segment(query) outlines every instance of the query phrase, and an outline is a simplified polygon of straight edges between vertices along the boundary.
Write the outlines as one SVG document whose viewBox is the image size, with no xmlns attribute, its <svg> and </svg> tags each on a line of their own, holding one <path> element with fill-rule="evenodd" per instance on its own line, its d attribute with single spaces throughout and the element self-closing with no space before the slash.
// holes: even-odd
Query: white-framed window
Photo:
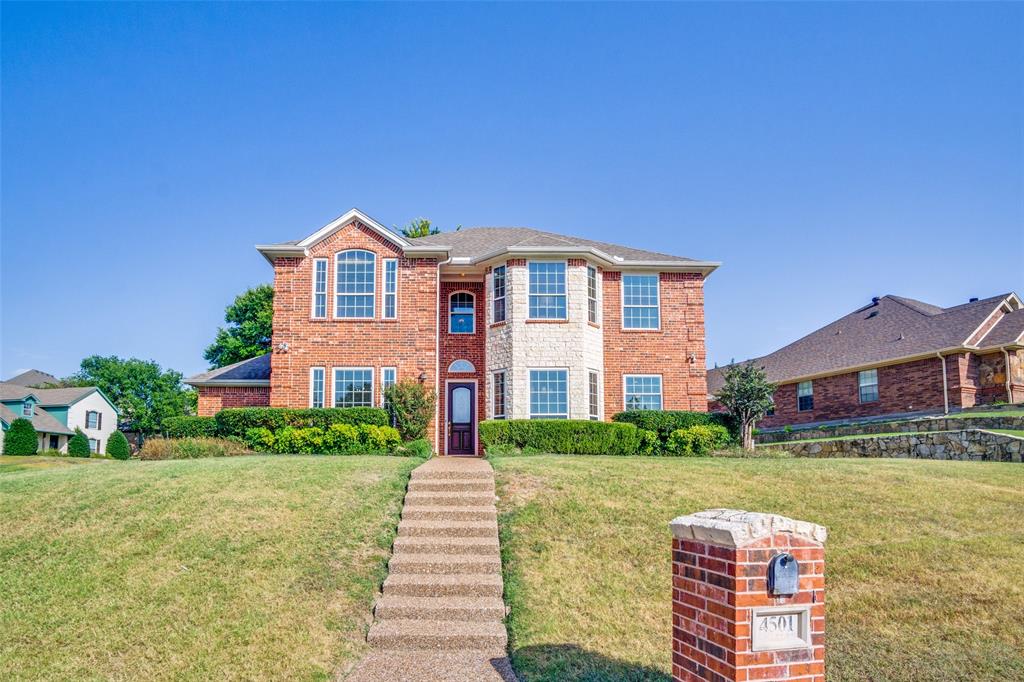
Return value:
<svg viewBox="0 0 1024 682">
<path fill-rule="evenodd" d="M 594 370 L 588 370 L 588 415 L 590 420 L 600 420 L 600 373 Z"/>
<path fill-rule="evenodd" d="M 659 274 L 622 274 L 622 323 L 624 329 L 660 329 L 660 307 Z"/>
<path fill-rule="evenodd" d="M 89 447 L 91 452 L 99 454 L 100 450 L 99 447 L 101 442 L 97 439 L 89 438 Z"/>
<path fill-rule="evenodd" d="M 318 258 L 313 261 L 313 291 L 312 318 L 326 318 L 327 314 L 327 292 L 328 260 L 324 258 Z"/>
<path fill-rule="evenodd" d="M 598 324 L 598 287 L 597 268 L 588 264 L 587 269 L 588 321 L 594 324 Z"/>
<path fill-rule="evenodd" d="M 373 368 L 364 367 L 362 368 L 334 368 L 333 373 L 334 386 L 333 393 L 333 407 L 373 407 Z"/>
<path fill-rule="evenodd" d="M 310 370 L 310 407 L 315 408 L 323 408 L 325 405 L 325 367 L 312 367 Z"/>
<path fill-rule="evenodd" d="M 30 399 L 22 404 L 22 416 L 24 417 L 31 418 L 34 413 L 34 404 Z"/>
<path fill-rule="evenodd" d="M 662 410 L 662 377 L 658 375 L 624 375 L 624 410 Z"/>
<path fill-rule="evenodd" d="M 863 403 L 879 401 L 877 368 L 858 372 L 859 401 Z"/>
<path fill-rule="evenodd" d="M 468 292 L 454 292 L 449 299 L 449 334 L 475 334 L 475 296 Z"/>
<path fill-rule="evenodd" d="M 97 429 L 101 428 L 102 420 L 102 416 L 100 412 L 96 411 L 86 411 L 86 428 L 91 429 Z"/>
<path fill-rule="evenodd" d="M 457 359 L 450 364 L 448 368 L 448 373 L 471 373 L 475 372 L 475 366 L 470 361 L 463 359 Z"/>
<path fill-rule="evenodd" d="M 492 418 L 497 419 L 506 419 L 507 384 L 507 375 L 505 370 L 501 370 L 493 373 L 492 410 Z"/>
<path fill-rule="evenodd" d="M 529 371 L 530 385 L 530 419 L 567 419 L 569 414 L 568 395 L 568 369 L 533 369 Z"/>
<path fill-rule="evenodd" d="M 506 320 L 506 266 L 503 265 L 493 268 L 492 279 L 493 322 L 498 323 Z"/>
<path fill-rule="evenodd" d="M 350 250 L 336 253 L 336 287 L 335 318 L 370 319 L 374 318 L 375 300 L 375 270 L 376 256 L 371 252 L 363 250 Z"/>
<path fill-rule="evenodd" d="M 797 407 L 798 411 L 809 411 L 814 409 L 813 390 L 813 381 L 798 382 L 797 389 Z"/>
<path fill-rule="evenodd" d="M 398 259 L 382 259 L 384 276 L 383 289 L 383 319 L 397 319 Z"/>
<path fill-rule="evenodd" d="M 381 406 L 387 406 L 387 402 L 386 393 L 387 389 L 395 384 L 397 380 L 397 369 L 394 367 L 381 367 Z"/>
<path fill-rule="evenodd" d="M 529 280 L 529 319 L 554 319 L 558 320 L 567 319 L 566 284 L 566 262 L 530 262 L 528 266 Z"/>
</svg>

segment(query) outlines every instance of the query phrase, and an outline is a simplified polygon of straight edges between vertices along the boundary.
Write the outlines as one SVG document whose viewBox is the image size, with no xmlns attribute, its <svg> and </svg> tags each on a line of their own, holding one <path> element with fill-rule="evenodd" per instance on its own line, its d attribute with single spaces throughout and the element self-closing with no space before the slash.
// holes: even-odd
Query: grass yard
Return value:
<svg viewBox="0 0 1024 682">
<path fill-rule="evenodd" d="M 513 663 L 524 680 L 670 680 L 670 520 L 678 515 L 720 506 L 774 512 L 827 525 L 828 680 L 1024 680 L 1024 586 L 1020 575 L 1024 562 L 1024 468 L 1021 464 L 911 460 L 689 459 L 536 456 L 494 459 L 501 499 L 499 509 Z"/>
<path fill-rule="evenodd" d="M 381 457 L 256 456 L 182 461 L 132 462 L 0 457 L 0 679 L 155 679 L 333 679 L 363 653 L 373 594 L 381 581 L 409 471 L 422 460 Z"/>
</svg>

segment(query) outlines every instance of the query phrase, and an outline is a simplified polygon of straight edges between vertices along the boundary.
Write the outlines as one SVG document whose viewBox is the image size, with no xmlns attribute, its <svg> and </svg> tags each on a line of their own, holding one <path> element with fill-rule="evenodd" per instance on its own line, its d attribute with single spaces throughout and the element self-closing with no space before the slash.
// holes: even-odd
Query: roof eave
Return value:
<svg viewBox="0 0 1024 682">
<path fill-rule="evenodd" d="M 270 386 L 270 380 L 210 380 L 201 380 L 185 379 L 183 383 L 196 387 L 243 387 Z"/>
<path fill-rule="evenodd" d="M 262 245 L 258 244 L 254 246 L 265 258 L 273 266 L 276 258 L 288 258 L 305 257 L 308 253 L 306 248 L 295 245 Z"/>
<path fill-rule="evenodd" d="M 407 239 L 388 229 L 382 224 L 355 207 L 340 216 L 299 242 L 297 246 L 310 247 L 351 222 L 358 221 L 400 248 L 410 247 L 411 243 Z"/>
</svg>

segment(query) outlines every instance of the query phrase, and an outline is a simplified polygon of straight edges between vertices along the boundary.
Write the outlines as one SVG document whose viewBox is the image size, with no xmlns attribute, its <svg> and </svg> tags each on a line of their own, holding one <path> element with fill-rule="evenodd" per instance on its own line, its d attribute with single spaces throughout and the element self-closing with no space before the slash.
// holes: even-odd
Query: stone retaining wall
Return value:
<svg viewBox="0 0 1024 682">
<path fill-rule="evenodd" d="M 895 422 L 881 422 L 814 429 L 795 430 L 790 432 L 780 431 L 768 433 L 761 433 L 756 436 L 756 443 L 765 444 L 844 436 L 899 432 L 902 433 L 985 429 L 1024 430 L 1024 417 L 1000 417 L 948 418 L 928 418 Z"/>
<path fill-rule="evenodd" d="M 758 447 L 784 449 L 799 457 L 825 458 L 830 457 L 877 457 L 1021 462 L 1024 454 L 1024 439 L 982 430 L 969 429 L 957 431 L 939 432 L 790 443 L 783 445 L 763 445 Z"/>
</svg>

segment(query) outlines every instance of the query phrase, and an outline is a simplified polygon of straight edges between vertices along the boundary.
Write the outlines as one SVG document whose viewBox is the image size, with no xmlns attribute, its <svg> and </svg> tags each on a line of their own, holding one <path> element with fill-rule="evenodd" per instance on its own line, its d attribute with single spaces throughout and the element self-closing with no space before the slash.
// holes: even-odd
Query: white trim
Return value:
<svg viewBox="0 0 1024 682">
<path fill-rule="evenodd" d="M 376 253 L 363 248 L 350 248 L 335 252 L 334 257 L 334 269 L 335 281 L 333 289 L 333 296 L 334 300 L 332 306 L 333 313 L 332 318 L 336 320 L 357 321 L 376 320 L 377 310 L 376 306 L 377 298 L 376 294 L 377 288 L 377 270 L 376 266 L 379 259 Z M 367 317 L 342 317 L 338 315 L 338 298 L 340 295 L 351 296 L 365 296 L 365 293 L 347 294 L 340 294 L 338 291 L 338 259 L 341 254 L 350 252 L 360 252 L 370 254 L 373 258 L 373 271 L 372 275 L 373 291 L 370 295 L 372 299 L 371 309 L 373 313 Z"/>
<path fill-rule="evenodd" d="M 311 366 L 309 370 L 309 397 L 308 404 L 311 409 L 315 407 L 313 399 L 313 374 L 315 370 L 321 370 L 323 374 L 323 386 L 322 407 L 326 407 L 328 405 L 327 396 L 327 382 L 326 384 L 327 375 L 325 366 Z"/>
<path fill-rule="evenodd" d="M 602 371 L 587 367 L 587 416 L 588 420 L 597 421 L 603 421 L 603 388 Z M 590 381 L 591 375 L 597 375 L 597 414 L 595 415 L 590 412 Z"/>
<path fill-rule="evenodd" d="M 600 269 L 596 265 L 586 262 L 587 316 L 587 320 L 588 324 L 593 324 L 600 327 L 602 322 L 602 283 L 603 277 Z M 590 296 L 590 274 L 592 269 L 594 276 L 594 296 L 592 300 Z M 590 319 L 590 301 L 594 300 L 595 314 L 595 318 L 592 322 Z M 659 312 L 659 323 L 660 321 L 660 310 Z"/>
<path fill-rule="evenodd" d="M 477 298 L 474 292 L 460 289 L 449 293 L 448 298 L 448 319 L 447 324 L 449 335 L 472 335 L 476 333 L 476 324 L 478 313 Z M 473 298 L 473 330 L 470 332 L 457 332 L 452 330 L 451 322 L 452 314 L 452 307 L 451 303 L 452 299 L 455 295 L 462 293 L 467 294 Z"/>
<path fill-rule="evenodd" d="M 204 381 L 182 381 L 186 384 L 195 387 L 204 387 L 208 388 L 219 387 L 251 387 L 270 386 L 270 380 L 266 379 L 260 379 L 258 380 L 230 380 L 220 381 L 216 380 Z"/>
<path fill-rule="evenodd" d="M 662 311 L 661 307 L 660 284 L 660 272 L 630 272 L 628 276 L 654 276 L 656 281 L 656 286 L 657 306 L 629 306 L 637 308 L 647 308 L 656 307 L 658 314 L 658 325 L 655 327 L 625 327 L 625 304 L 624 299 L 625 281 L 626 273 L 622 273 L 620 277 L 620 325 L 622 330 L 630 332 L 637 331 L 661 331 Z"/>
<path fill-rule="evenodd" d="M 388 229 L 380 223 L 356 208 L 352 209 L 327 224 L 311 235 L 300 241 L 297 246 L 303 248 L 307 248 L 314 245 L 350 223 L 354 221 L 358 221 L 383 237 L 393 244 L 400 247 L 408 247 L 412 244 L 401 236 Z"/>
<path fill-rule="evenodd" d="M 491 297 L 489 315 L 490 323 L 495 324 L 502 322 L 507 322 L 509 317 L 509 310 L 508 306 L 509 300 L 508 292 L 509 288 L 509 282 L 507 262 L 492 267 L 490 275 L 491 275 Z M 499 268 L 503 268 L 503 293 L 501 297 L 495 296 L 495 271 Z M 502 320 L 497 320 L 495 314 L 495 309 L 496 303 L 499 298 L 504 302 L 504 316 Z"/>
<path fill-rule="evenodd" d="M 444 400 L 446 416 L 444 434 L 444 456 L 479 456 L 478 449 L 478 439 L 479 415 L 478 416 L 479 386 L 476 379 L 445 379 L 445 400 Z M 470 455 L 461 454 L 455 455 L 449 455 L 450 436 L 449 431 L 449 425 L 451 421 L 451 407 L 448 401 L 450 384 L 471 384 L 474 386 L 473 391 L 473 401 L 471 405 L 472 423 L 473 424 L 472 433 L 473 453 Z"/>
<path fill-rule="evenodd" d="M 507 368 L 490 371 L 490 398 L 488 407 L 491 414 L 491 419 L 508 419 L 509 371 Z M 504 378 L 503 382 L 502 398 L 503 410 L 500 415 L 497 414 L 494 401 L 497 396 L 497 390 L 495 386 L 495 378 L 497 374 L 502 374 Z"/>
<path fill-rule="evenodd" d="M 475 373 L 476 369 L 472 362 L 463 358 L 458 358 L 450 363 L 447 370 L 447 374 L 458 374 Z M 452 368 L 459 362 L 464 362 L 469 365 L 470 369 L 468 370 L 456 370 Z"/>
<path fill-rule="evenodd" d="M 330 388 L 330 407 L 336 407 L 335 400 L 337 379 L 335 374 L 340 370 L 370 370 L 370 401 L 368 407 L 373 407 L 375 404 L 376 389 L 375 380 L 375 374 L 374 367 L 370 366 L 337 366 L 332 368 L 331 376 L 332 382 Z"/>
<path fill-rule="evenodd" d="M 860 370 L 857 374 L 857 378 L 858 398 L 859 404 L 868 404 L 880 401 L 880 396 L 878 372 L 877 368 L 869 368 L 871 369 Z M 875 398 L 872 400 L 864 400 L 862 394 L 862 388 L 874 385 L 875 393 Z M 874 372 L 875 379 L 873 384 L 862 384 L 862 375 L 868 372 Z"/>
<path fill-rule="evenodd" d="M 555 367 L 527 367 L 526 377 L 527 379 L 526 394 L 528 403 L 527 406 L 527 414 L 529 419 L 558 419 L 561 415 L 542 415 L 534 416 L 532 409 L 532 380 L 531 373 L 534 371 L 565 371 L 566 375 L 566 408 L 565 419 L 572 419 L 572 397 L 571 382 L 572 374 L 570 368 L 566 366 L 557 366 Z"/>
<path fill-rule="evenodd" d="M 393 366 L 382 366 L 379 373 L 380 385 L 380 404 L 382 408 L 385 403 L 385 392 L 386 388 L 384 385 L 385 377 L 385 373 L 390 370 L 393 374 L 394 383 L 397 383 L 397 367 Z"/>
<path fill-rule="evenodd" d="M 650 374 L 624 373 L 622 376 L 622 399 L 623 411 L 629 411 L 627 404 L 627 378 L 652 378 L 657 377 L 659 380 L 659 394 L 662 412 L 665 408 L 664 393 L 665 388 L 664 383 L 664 379 L 662 374 Z"/>
<path fill-rule="evenodd" d="M 382 320 L 397 320 L 399 315 L 399 272 L 400 270 L 398 258 L 382 258 L 381 279 L 382 298 L 381 317 Z M 387 265 L 390 261 L 395 263 L 395 289 L 393 294 L 387 293 Z M 386 308 L 388 295 L 394 295 L 394 315 L 390 317 L 386 316 Z"/>
<path fill-rule="evenodd" d="M 526 261 L 526 277 L 527 281 L 526 294 L 527 313 L 526 320 L 553 321 L 569 321 L 569 268 L 567 259 L 531 259 Z M 531 293 L 530 266 L 533 263 L 560 263 L 564 265 L 564 288 L 565 290 L 563 294 L 535 294 L 538 296 L 562 296 L 565 300 L 565 315 L 562 317 L 532 317 L 530 309 L 530 297 L 535 295 Z"/>
<path fill-rule="evenodd" d="M 500 258 L 528 258 L 533 255 L 542 257 L 555 255 L 588 256 L 612 266 L 611 270 L 636 269 L 649 270 L 653 268 L 663 272 L 697 272 L 707 276 L 721 265 L 721 262 L 692 260 L 630 260 L 614 256 L 594 247 L 584 246 L 512 246 L 502 248 L 474 257 L 456 259 L 456 264 L 474 265 Z"/>
<path fill-rule="evenodd" d="M 312 319 L 328 319 L 329 295 L 329 291 L 330 267 L 328 258 L 318 257 L 313 260 L 311 284 L 311 310 L 310 315 Z M 320 316 L 316 314 L 316 301 L 317 293 L 316 289 L 317 281 L 317 265 L 321 262 L 325 263 L 325 289 L 323 293 L 325 298 L 324 305 L 324 315 Z"/>
<path fill-rule="evenodd" d="M 1001 311 L 1006 315 L 1006 311 L 1002 311 L 1004 305 L 1007 305 L 1007 299 L 1003 299 L 985 318 L 977 328 L 968 335 L 963 343 L 966 346 L 977 346 L 989 334 L 998 326 L 998 322 L 991 327 L 985 334 L 980 337 L 972 344 L 971 341 L 991 319 L 996 313 Z"/>
</svg>

